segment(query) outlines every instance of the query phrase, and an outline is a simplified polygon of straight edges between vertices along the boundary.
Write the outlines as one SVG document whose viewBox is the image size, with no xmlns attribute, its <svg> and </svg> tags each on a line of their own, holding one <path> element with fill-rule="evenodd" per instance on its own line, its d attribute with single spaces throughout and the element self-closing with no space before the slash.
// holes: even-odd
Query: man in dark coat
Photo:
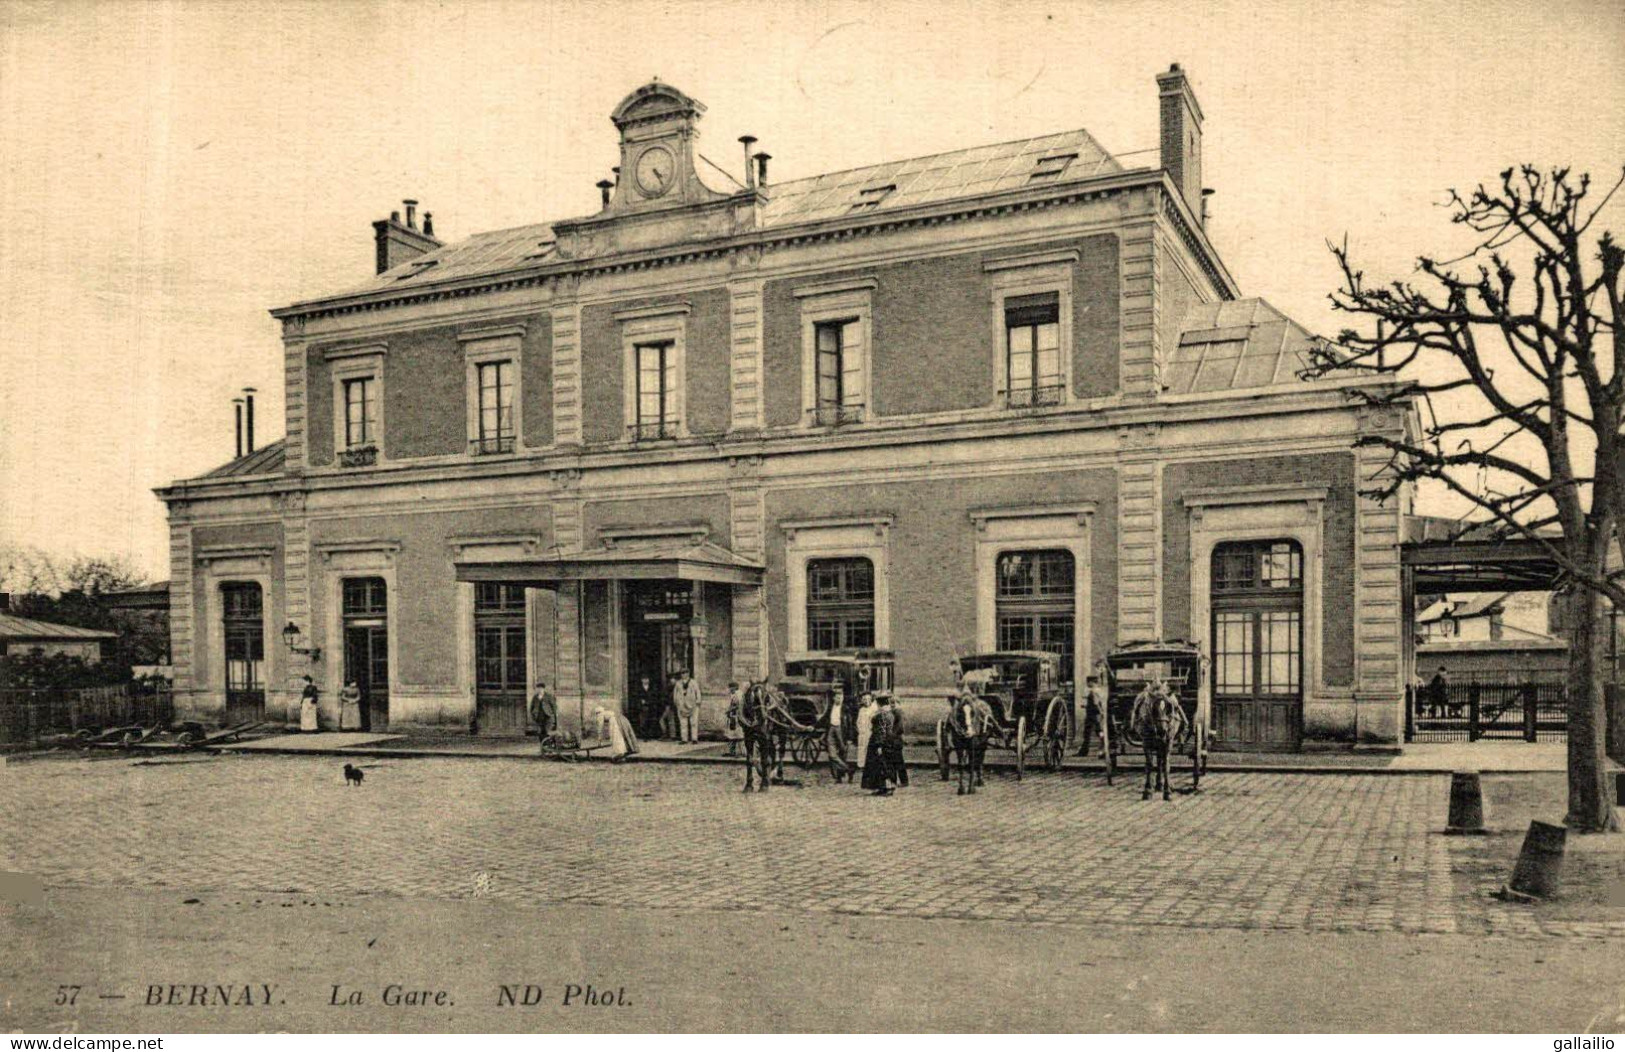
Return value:
<svg viewBox="0 0 1625 1052">
<path fill-rule="evenodd" d="M 888 742 L 892 733 L 893 715 L 885 698 L 878 699 L 879 707 L 872 719 L 872 728 L 869 735 L 864 762 L 861 786 L 875 795 L 888 795 L 892 792 Z"/>
<path fill-rule="evenodd" d="M 556 698 L 546 687 L 544 682 L 538 681 L 535 692 L 529 702 L 529 713 L 531 720 L 537 725 L 540 748 L 545 752 L 547 739 L 558 730 L 558 715 Z"/>
<path fill-rule="evenodd" d="M 890 715 L 886 738 L 887 764 L 892 782 L 898 787 L 906 787 L 909 783 L 904 753 L 903 730 L 901 712 L 894 699 L 886 695 L 882 700 L 883 711 Z"/>
</svg>

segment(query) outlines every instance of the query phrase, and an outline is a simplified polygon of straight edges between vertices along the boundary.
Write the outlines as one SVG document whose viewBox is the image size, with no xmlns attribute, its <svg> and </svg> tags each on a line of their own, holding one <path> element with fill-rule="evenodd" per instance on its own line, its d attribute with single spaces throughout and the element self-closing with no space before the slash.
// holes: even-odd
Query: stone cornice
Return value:
<svg viewBox="0 0 1625 1052">
<path fill-rule="evenodd" d="M 735 252 L 873 235 L 904 228 L 962 221 L 985 216 L 1049 208 L 1155 187 L 1165 203 L 1175 195 L 1167 174 L 1160 170 L 1139 170 L 981 196 L 918 205 L 886 212 L 835 218 L 757 230 L 703 244 L 685 243 L 600 258 L 552 261 L 530 267 L 399 290 L 381 289 L 299 303 L 270 311 L 272 316 L 296 328 L 302 319 L 355 313 L 539 286 L 571 277 L 651 269 L 729 255 Z M 1194 232 L 1181 204 L 1163 205 L 1165 214 L 1209 270 L 1217 286 L 1233 297 L 1237 288 L 1204 236 Z"/>
</svg>

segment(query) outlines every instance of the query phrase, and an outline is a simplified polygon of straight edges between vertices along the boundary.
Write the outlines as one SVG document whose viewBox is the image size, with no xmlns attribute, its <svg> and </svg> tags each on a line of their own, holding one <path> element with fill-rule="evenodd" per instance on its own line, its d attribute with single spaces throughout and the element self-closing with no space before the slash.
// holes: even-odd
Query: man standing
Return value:
<svg viewBox="0 0 1625 1052">
<path fill-rule="evenodd" d="M 1088 755 L 1091 741 L 1099 731 L 1105 710 L 1106 696 L 1104 688 L 1098 675 L 1089 675 L 1086 682 L 1084 724 L 1083 736 L 1079 744 L 1076 755 L 1083 758 Z"/>
<path fill-rule="evenodd" d="M 674 705 L 677 711 L 681 741 L 688 743 L 698 743 L 698 726 L 701 703 L 701 694 L 697 683 L 693 680 L 689 671 L 684 669 L 674 689 Z"/>
<path fill-rule="evenodd" d="M 826 742 L 832 776 L 837 784 L 850 778 L 852 771 L 848 758 L 845 721 L 847 706 L 845 701 L 843 683 L 838 679 L 831 684 L 831 698 L 826 731 Z"/>
<path fill-rule="evenodd" d="M 1448 691 L 1448 683 L 1445 666 L 1441 665 L 1427 686 L 1430 715 L 1435 718 L 1441 718 L 1447 715 Z"/>
<path fill-rule="evenodd" d="M 663 701 L 653 686 L 649 675 L 642 674 L 632 693 L 633 721 L 637 733 L 645 738 L 657 738 L 660 732 Z"/>
<path fill-rule="evenodd" d="M 545 682 L 538 681 L 529 706 L 529 714 L 532 721 L 537 725 L 540 751 L 545 753 L 548 739 L 557 731 L 558 722 L 557 703 L 555 697 L 546 687 Z"/>
</svg>

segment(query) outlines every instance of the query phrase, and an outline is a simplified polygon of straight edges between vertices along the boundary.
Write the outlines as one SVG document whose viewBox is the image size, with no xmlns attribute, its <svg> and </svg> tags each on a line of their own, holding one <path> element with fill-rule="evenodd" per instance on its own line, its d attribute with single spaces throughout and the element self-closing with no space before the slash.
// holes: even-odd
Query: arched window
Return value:
<svg viewBox="0 0 1625 1052">
<path fill-rule="evenodd" d="M 875 635 L 874 572 L 871 560 L 862 557 L 809 560 L 807 564 L 807 646 L 809 650 L 828 650 L 850 647 L 873 647 Z"/>
<path fill-rule="evenodd" d="M 1063 549 L 1003 552 L 999 555 L 996 567 L 996 645 L 999 650 L 1040 650 L 1060 654 L 1063 679 L 1070 679 L 1074 665 L 1076 609 L 1075 559 L 1071 552 Z"/>
</svg>

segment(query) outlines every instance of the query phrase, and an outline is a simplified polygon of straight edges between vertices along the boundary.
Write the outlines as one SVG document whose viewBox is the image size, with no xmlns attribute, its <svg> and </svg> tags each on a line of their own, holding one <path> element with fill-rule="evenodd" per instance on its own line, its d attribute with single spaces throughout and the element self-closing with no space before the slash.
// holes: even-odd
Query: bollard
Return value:
<svg viewBox="0 0 1625 1052">
<path fill-rule="evenodd" d="M 1475 772 L 1453 772 L 1452 777 L 1446 835 L 1485 835 L 1487 831 L 1484 826 L 1482 793 L 1479 774 Z"/>
<path fill-rule="evenodd" d="M 1525 837 L 1509 886 L 1503 889 L 1503 897 L 1521 901 L 1532 901 L 1554 897 L 1559 889 L 1566 836 L 1565 828 L 1533 820 Z"/>
</svg>

